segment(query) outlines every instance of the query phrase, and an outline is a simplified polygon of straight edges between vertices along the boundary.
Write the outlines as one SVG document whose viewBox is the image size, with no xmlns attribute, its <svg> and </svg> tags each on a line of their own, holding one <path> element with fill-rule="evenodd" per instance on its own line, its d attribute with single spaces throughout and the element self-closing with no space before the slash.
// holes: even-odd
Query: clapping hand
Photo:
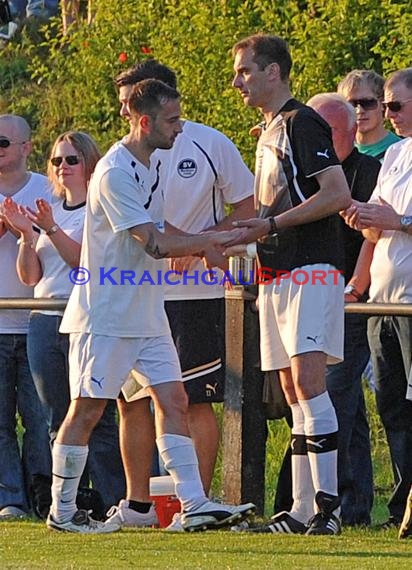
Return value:
<svg viewBox="0 0 412 570">
<path fill-rule="evenodd" d="M 2 216 L 2 221 L 6 228 L 11 230 L 18 234 L 30 233 L 32 230 L 32 224 L 28 216 L 27 209 L 13 201 L 13 198 L 8 197 L 3 201 Z"/>
<path fill-rule="evenodd" d="M 33 223 L 44 231 L 48 231 L 54 224 L 54 220 L 51 207 L 49 203 L 44 199 L 41 198 L 36 200 L 36 204 L 38 209 L 37 212 L 29 208 L 26 208 L 27 214 L 29 218 Z"/>
</svg>

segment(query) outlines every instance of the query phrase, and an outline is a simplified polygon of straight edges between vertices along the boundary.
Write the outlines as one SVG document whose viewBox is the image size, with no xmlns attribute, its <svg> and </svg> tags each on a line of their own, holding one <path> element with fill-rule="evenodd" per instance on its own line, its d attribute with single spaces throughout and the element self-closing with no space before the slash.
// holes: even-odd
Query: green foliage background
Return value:
<svg viewBox="0 0 412 570">
<path fill-rule="evenodd" d="M 232 71 L 231 46 L 241 37 L 260 31 L 279 34 L 289 41 L 294 61 L 292 84 L 295 95 L 303 100 L 320 91 L 334 91 L 340 78 L 353 68 L 372 68 L 384 74 L 411 64 L 412 47 L 409 40 L 412 21 L 411 0 L 263 0 L 148 0 L 144 2 L 133 0 L 94 0 L 95 17 L 93 25 L 88 26 L 85 20 L 66 37 L 62 35 L 60 18 L 56 18 L 39 30 L 26 29 L 3 49 L 0 64 L 0 111 L 21 114 L 27 118 L 35 131 L 32 167 L 43 170 L 49 147 L 56 135 L 69 128 L 86 130 L 96 138 L 103 151 L 126 131 L 118 115 L 117 97 L 112 80 L 116 74 L 139 60 L 153 56 L 175 69 L 178 75 L 186 116 L 221 129 L 236 142 L 248 162 L 252 165 L 254 141 L 248 134 L 249 127 L 260 117 L 256 111 L 245 109 L 239 97 L 231 87 Z M 119 62 L 119 53 L 128 54 L 125 62 Z"/>
<path fill-rule="evenodd" d="M 185 116 L 222 130 L 235 141 L 248 163 L 252 166 L 255 141 L 248 135 L 249 127 L 259 120 L 258 112 L 246 108 L 231 85 L 232 67 L 231 47 L 240 38 L 259 31 L 281 35 L 289 41 L 294 62 L 292 84 L 293 93 L 303 101 L 320 91 L 333 91 L 343 75 L 355 68 L 369 68 L 385 75 L 397 69 L 412 65 L 410 34 L 412 27 L 412 0 L 145 0 L 92 0 L 96 18 L 90 27 L 84 19 L 68 36 L 63 36 L 60 19 L 56 18 L 40 29 L 25 28 L 10 42 L 1 48 L 0 69 L 0 113 L 15 113 L 26 117 L 34 130 L 34 149 L 31 159 L 31 169 L 44 171 L 50 146 L 58 134 L 68 129 L 82 129 L 94 136 L 104 151 L 128 130 L 118 115 L 118 104 L 113 79 L 118 73 L 136 62 L 153 56 L 177 71 Z M 268 445 L 268 505 L 272 504 L 275 481 L 288 432 L 280 421 L 271 424 Z M 375 413 L 371 413 L 377 487 L 387 490 L 391 482 L 389 461 L 381 427 Z M 119 54 L 126 54 L 126 61 L 119 61 Z"/>
</svg>

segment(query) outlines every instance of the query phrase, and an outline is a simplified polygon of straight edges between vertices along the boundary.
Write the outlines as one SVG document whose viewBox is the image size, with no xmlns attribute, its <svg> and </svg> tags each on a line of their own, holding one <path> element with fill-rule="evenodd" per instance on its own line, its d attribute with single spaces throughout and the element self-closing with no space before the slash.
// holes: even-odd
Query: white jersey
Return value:
<svg viewBox="0 0 412 570">
<path fill-rule="evenodd" d="M 153 154 L 161 159 L 161 175 L 165 189 L 165 219 L 174 226 L 186 232 L 197 234 L 205 229 L 215 225 L 225 217 L 225 204 L 233 204 L 253 195 L 254 177 L 244 162 L 236 146 L 224 134 L 210 127 L 189 121 L 184 121 L 182 133 L 177 137 L 172 149 L 167 151 L 159 150 Z M 166 300 L 216 298 L 224 296 L 224 286 L 208 284 L 204 267 L 200 259 L 188 274 L 197 277 L 197 281 L 189 278 L 186 285 L 180 277 L 170 277 L 170 281 L 180 279 L 181 285 L 165 285 L 165 296 Z M 219 283 L 223 275 L 219 271 Z"/>
<path fill-rule="evenodd" d="M 5 298 L 29 298 L 33 297 L 33 288 L 23 285 L 17 274 L 16 263 L 18 252 L 17 238 L 8 230 L 0 239 L 1 278 L 0 279 L 0 297 Z M 50 190 L 48 178 L 38 173 L 29 173 L 30 177 L 27 183 L 16 193 L 11 198 L 17 203 L 29 207 L 36 210 L 35 200 L 38 198 L 44 198 L 50 201 Z M 15 310 L 0 310 L 0 334 L 27 334 L 29 310 L 13 309 Z M 0 193 L 0 203 L 1 205 L 5 197 Z"/>
<path fill-rule="evenodd" d="M 82 245 L 80 266 L 89 272 L 90 278 L 87 283 L 74 286 L 62 321 L 61 332 L 72 333 L 84 332 L 116 337 L 153 337 L 171 333 L 164 309 L 163 287 L 160 283 L 163 275 L 164 262 L 150 257 L 128 230 L 133 227 L 147 223 L 154 223 L 160 231 L 164 228 L 162 191 L 159 185 L 157 169 L 148 169 L 137 160 L 120 141 L 115 144 L 99 162 L 90 183 L 87 202 L 84 235 Z"/>
<path fill-rule="evenodd" d="M 71 268 L 63 259 L 49 237 L 42 231 L 36 243 L 36 252 L 40 262 L 42 270 L 42 276 L 40 280 L 34 288 L 34 298 L 68 299 L 73 288 L 73 284 L 70 278 Z M 85 213 L 85 203 L 74 206 L 75 207 L 68 206 L 64 200 L 60 198 L 54 198 L 51 205 L 53 210 L 53 217 L 56 224 L 63 230 L 65 234 L 78 243 L 82 242 Z M 51 311 L 41 310 L 40 312 L 47 314 L 63 314 L 63 311 Z"/>
<path fill-rule="evenodd" d="M 371 275 L 371 284 L 369 294 L 371 302 L 396 303 L 412 303 L 412 236 L 402 231 L 383 230 L 375 247 L 370 271 Z M 381 197 L 392 206 L 397 213 L 404 215 L 412 216 L 412 138 L 409 137 L 389 147 L 386 152 L 376 187 L 369 202 L 379 202 L 378 198 Z"/>
</svg>

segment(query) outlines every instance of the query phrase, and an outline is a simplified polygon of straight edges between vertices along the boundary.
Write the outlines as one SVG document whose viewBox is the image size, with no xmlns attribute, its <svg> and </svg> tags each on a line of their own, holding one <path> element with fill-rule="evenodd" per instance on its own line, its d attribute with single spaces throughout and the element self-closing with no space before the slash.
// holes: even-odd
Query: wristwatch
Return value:
<svg viewBox="0 0 412 570">
<path fill-rule="evenodd" d="M 344 294 L 351 295 L 357 299 L 358 300 L 360 300 L 362 296 L 356 289 L 354 285 L 352 284 L 347 284 L 344 290 Z"/>
<path fill-rule="evenodd" d="M 412 226 L 412 216 L 402 216 L 400 220 L 400 227 L 401 231 L 408 232 L 408 231 Z"/>
<path fill-rule="evenodd" d="M 270 226 L 270 227 L 269 231 L 267 235 L 270 236 L 276 235 L 278 232 L 277 225 L 274 217 L 272 216 L 271 216 L 267 218 L 269 222 Z"/>
<path fill-rule="evenodd" d="M 55 224 L 51 226 L 51 228 L 45 232 L 47 236 L 50 236 L 54 234 L 59 230 L 59 226 L 56 224 Z"/>
</svg>

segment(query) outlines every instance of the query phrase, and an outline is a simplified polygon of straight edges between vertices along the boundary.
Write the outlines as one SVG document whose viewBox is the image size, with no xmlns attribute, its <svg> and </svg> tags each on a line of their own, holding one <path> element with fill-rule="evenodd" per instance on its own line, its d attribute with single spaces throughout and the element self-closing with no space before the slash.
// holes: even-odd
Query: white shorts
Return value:
<svg viewBox="0 0 412 570">
<path fill-rule="evenodd" d="M 276 370 L 290 367 L 290 361 L 292 357 L 303 353 L 321 351 L 327 355 L 327 364 L 334 364 L 343 360 L 344 338 L 344 280 L 342 275 L 338 274 L 333 266 L 326 264 L 314 264 L 292 270 L 289 278 L 275 278 L 271 284 L 259 284 L 259 310 L 261 357 L 261 367 L 263 371 Z"/>
<path fill-rule="evenodd" d="M 171 335 L 146 338 L 126 338 L 112 337 L 87 333 L 71 333 L 70 337 L 69 370 L 71 399 L 82 397 L 114 399 L 118 397 L 122 388 L 132 371 L 136 371 L 136 376 L 143 387 L 152 386 L 172 381 L 182 381 L 182 377 L 177 353 Z"/>
</svg>

